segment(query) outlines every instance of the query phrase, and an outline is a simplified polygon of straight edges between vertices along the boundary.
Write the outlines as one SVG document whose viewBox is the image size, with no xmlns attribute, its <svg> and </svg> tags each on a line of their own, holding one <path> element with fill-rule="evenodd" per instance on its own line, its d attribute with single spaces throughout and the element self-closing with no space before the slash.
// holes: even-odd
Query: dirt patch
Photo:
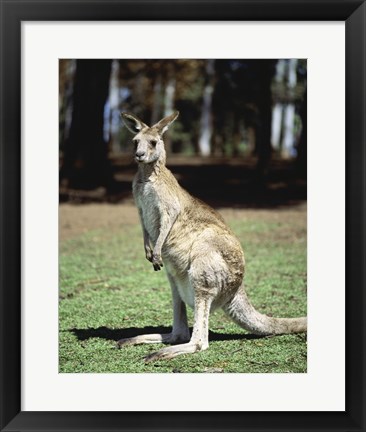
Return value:
<svg viewBox="0 0 366 432">
<path fill-rule="evenodd" d="M 101 203 L 77 204 L 61 203 L 59 207 L 59 221 L 60 239 L 61 241 L 76 237 L 91 230 L 100 229 L 105 229 L 111 231 L 118 230 L 124 226 L 129 225 L 133 225 L 139 223 L 138 214 L 136 207 L 132 199 L 118 204 Z M 307 206 L 305 201 L 301 203 L 290 207 L 271 209 L 251 209 L 222 207 L 217 209 L 223 216 L 225 220 L 232 220 L 239 219 L 269 222 L 280 222 L 285 225 L 288 222 L 305 228 L 306 224 Z"/>
<path fill-rule="evenodd" d="M 138 223 L 138 214 L 137 209 L 132 200 L 129 202 L 124 200 L 123 204 L 96 203 L 84 204 L 74 204 L 62 203 L 59 207 L 59 236 L 61 241 L 69 239 L 85 233 L 91 230 L 100 229 L 115 230 L 127 225 L 133 225 Z"/>
</svg>

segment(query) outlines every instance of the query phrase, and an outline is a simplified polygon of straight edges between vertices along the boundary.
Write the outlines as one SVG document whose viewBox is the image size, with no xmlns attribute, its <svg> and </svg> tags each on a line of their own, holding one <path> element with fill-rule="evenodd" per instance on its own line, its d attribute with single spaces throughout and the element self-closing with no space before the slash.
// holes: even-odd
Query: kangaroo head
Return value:
<svg viewBox="0 0 366 432">
<path fill-rule="evenodd" d="M 165 152 L 164 143 L 162 137 L 164 132 L 168 129 L 170 125 L 178 116 L 179 112 L 177 110 L 172 114 L 164 118 L 154 125 L 149 127 L 134 115 L 123 111 L 121 114 L 122 119 L 128 130 L 134 134 L 133 141 L 135 148 L 135 160 L 139 163 L 147 164 L 155 162 L 159 160 L 165 160 Z"/>
</svg>

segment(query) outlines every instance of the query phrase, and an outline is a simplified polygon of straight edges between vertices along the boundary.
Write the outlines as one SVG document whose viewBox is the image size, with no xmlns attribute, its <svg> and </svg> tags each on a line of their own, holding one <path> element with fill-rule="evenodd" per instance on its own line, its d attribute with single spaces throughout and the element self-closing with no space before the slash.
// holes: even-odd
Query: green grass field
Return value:
<svg viewBox="0 0 366 432">
<path fill-rule="evenodd" d="M 304 373 L 307 369 L 307 351 L 306 334 L 259 338 L 250 335 L 230 321 L 220 310 L 210 317 L 210 348 L 204 352 L 181 356 L 171 360 L 145 364 L 143 360 L 144 356 L 162 347 L 162 344 L 133 346 L 115 349 L 116 341 L 121 338 L 149 332 L 170 331 L 172 319 L 170 288 L 164 271 L 154 272 L 151 265 L 144 257 L 141 231 L 137 218 L 128 224 L 119 223 L 106 227 L 90 227 L 60 241 L 59 344 L 59 371 L 65 373 L 187 373 L 196 372 L 277 373 Z M 252 302 L 258 310 L 270 315 L 292 317 L 306 315 L 306 205 L 297 211 L 275 210 L 262 211 L 228 210 L 223 212 L 225 218 L 242 243 L 246 258 L 246 269 L 245 284 Z M 111 211 L 123 214 L 124 206 L 111 206 Z M 189 310 L 189 322 L 192 327 L 192 312 Z M 61 204 L 60 221 L 63 217 Z M 78 211 L 76 206 L 74 213 L 77 217 Z"/>
</svg>

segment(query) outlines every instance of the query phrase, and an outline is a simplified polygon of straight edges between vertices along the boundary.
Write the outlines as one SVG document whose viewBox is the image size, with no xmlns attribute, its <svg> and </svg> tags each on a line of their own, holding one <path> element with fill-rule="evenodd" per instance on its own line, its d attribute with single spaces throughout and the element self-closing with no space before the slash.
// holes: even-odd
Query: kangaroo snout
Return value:
<svg viewBox="0 0 366 432">
<path fill-rule="evenodd" d="M 135 156 L 135 157 L 137 161 L 141 161 L 144 157 L 146 153 L 145 151 L 139 150 L 140 151 L 136 151 Z"/>
</svg>

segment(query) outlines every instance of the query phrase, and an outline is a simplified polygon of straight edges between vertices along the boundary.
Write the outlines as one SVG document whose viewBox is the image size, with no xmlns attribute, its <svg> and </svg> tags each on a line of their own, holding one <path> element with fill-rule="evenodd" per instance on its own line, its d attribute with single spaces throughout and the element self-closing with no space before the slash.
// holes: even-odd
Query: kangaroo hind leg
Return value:
<svg viewBox="0 0 366 432">
<path fill-rule="evenodd" d="M 208 296 L 200 297 L 196 296 L 195 301 L 194 324 L 192 335 L 190 341 L 187 343 L 171 346 L 160 350 L 151 354 L 145 358 L 145 362 L 148 362 L 166 359 L 171 359 L 183 354 L 193 353 L 207 349 L 209 344 L 208 339 L 208 326 L 210 309 L 213 298 Z"/>
<path fill-rule="evenodd" d="M 122 346 L 143 344 L 160 343 L 174 344 L 188 341 L 190 337 L 189 329 L 187 320 L 186 305 L 180 298 L 174 278 L 168 273 L 168 279 L 171 287 L 173 303 L 173 328 L 171 333 L 161 334 L 149 334 L 141 335 L 129 338 L 120 339 L 117 343 L 117 347 L 122 347 Z"/>
</svg>

